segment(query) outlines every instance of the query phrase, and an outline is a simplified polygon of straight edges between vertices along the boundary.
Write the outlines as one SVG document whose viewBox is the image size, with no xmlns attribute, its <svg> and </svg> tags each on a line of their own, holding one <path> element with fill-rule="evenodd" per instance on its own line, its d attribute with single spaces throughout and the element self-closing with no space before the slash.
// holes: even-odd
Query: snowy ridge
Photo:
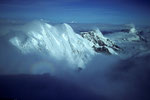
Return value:
<svg viewBox="0 0 150 100">
<path fill-rule="evenodd" d="M 91 56 L 95 54 L 95 53 L 91 47 L 90 45 L 91 43 L 74 32 L 72 28 L 67 24 L 65 24 L 54 26 L 51 25 L 43 22 L 35 21 L 37 22 L 33 22 L 26 26 L 25 25 L 26 31 L 26 37 L 23 38 L 16 36 L 14 38 L 10 39 L 10 42 L 15 46 L 20 49 L 22 53 L 26 54 L 27 53 L 34 52 L 38 52 L 45 53 L 53 57 L 58 60 L 66 59 L 68 62 L 74 65 L 76 65 L 72 67 L 77 67 L 84 68 L 86 63 L 91 59 Z M 29 26 L 29 28 L 26 27 Z"/>
<path fill-rule="evenodd" d="M 92 49 L 93 47 L 95 51 L 99 53 L 103 53 L 101 52 L 108 54 L 113 54 L 117 55 L 119 53 L 115 52 L 120 50 L 120 49 L 116 44 L 115 46 L 114 42 L 107 38 L 103 36 L 103 34 L 98 30 L 100 29 L 95 29 L 97 30 L 86 32 L 81 32 L 82 37 L 86 39 L 92 43 Z"/>
<path fill-rule="evenodd" d="M 86 32 L 79 34 L 75 33 L 71 26 L 65 23 L 64 24 L 56 25 L 54 26 L 49 24 L 42 21 L 35 21 L 28 24 L 27 24 L 20 29 L 20 33 L 16 35 L 12 38 L 9 41 L 15 46 L 24 54 L 32 53 L 35 52 L 39 54 L 44 55 L 51 57 L 52 57 L 57 60 L 66 60 L 71 64 L 73 68 L 78 68 L 79 70 L 85 68 L 85 65 L 91 60 L 93 55 L 100 53 L 110 54 L 114 54 L 117 55 L 117 52 L 120 48 L 113 43 L 112 41 L 105 37 L 103 35 L 98 29 L 94 31 Z"/>
<path fill-rule="evenodd" d="M 149 51 L 149 44 L 147 40 L 143 37 L 135 27 L 134 25 L 131 25 L 129 31 L 119 31 L 115 32 L 112 34 L 107 34 L 103 36 L 99 29 L 93 30 L 94 31 L 82 32 L 79 34 L 75 33 L 71 26 L 67 24 L 51 25 L 42 21 L 36 21 L 29 23 L 19 27 L 11 31 L 10 37 L 9 40 L 12 45 L 19 49 L 21 53 L 25 54 L 36 53 L 39 55 L 49 57 L 57 61 L 58 60 L 59 61 L 66 60 L 72 66 L 68 66 L 74 69 L 84 69 L 87 63 L 91 60 L 94 55 L 99 54 L 117 55 L 122 58 L 126 58 L 131 57 L 138 55 L 141 55 L 141 52 Z"/>
</svg>

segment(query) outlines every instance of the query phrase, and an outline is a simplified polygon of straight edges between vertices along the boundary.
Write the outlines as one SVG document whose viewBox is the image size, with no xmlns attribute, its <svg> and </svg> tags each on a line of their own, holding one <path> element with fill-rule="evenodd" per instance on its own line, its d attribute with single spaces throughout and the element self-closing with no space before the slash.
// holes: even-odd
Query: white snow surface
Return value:
<svg viewBox="0 0 150 100">
<path fill-rule="evenodd" d="M 64 23 L 64 24 L 53 26 L 47 23 L 42 22 L 38 21 L 35 21 L 31 23 L 24 26 L 22 30 L 26 34 L 26 38 L 22 39 L 21 37 L 17 36 L 14 37 L 10 39 L 10 42 L 19 49 L 21 50 L 21 52 L 25 54 L 33 52 L 39 52 L 50 56 L 58 60 L 67 60 L 70 64 L 74 65 L 73 68 L 80 67 L 80 68 L 84 68 L 86 63 L 88 62 L 95 53 L 93 49 L 92 47 L 91 49 L 91 43 L 87 40 L 83 38 L 78 34 L 77 35 L 69 25 Z"/>
</svg>

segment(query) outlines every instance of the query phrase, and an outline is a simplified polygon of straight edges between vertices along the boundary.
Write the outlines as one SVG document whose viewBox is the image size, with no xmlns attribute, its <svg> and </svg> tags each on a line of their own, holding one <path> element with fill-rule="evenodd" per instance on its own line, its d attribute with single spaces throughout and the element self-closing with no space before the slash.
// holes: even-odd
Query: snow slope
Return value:
<svg viewBox="0 0 150 100">
<path fill-rule="evenodd" d="M 39 52 L 43 54 L 48 55 L 58 60 L 62 60 L 65 59 L 71 64 L 76 65 L 72 67 L 77 67 L 84 68 L 86 63 L 90 60 L 92 55 L 95 53 L 91 47 L 91 43 L 87 40 L 83 38 L 78 34 L 75 33 L 71 27 L 67 24 L 65 24 L 53 26 L 47 23 L 42 22 L 38 21 L 35 21 L 31 23 L 24 26 L 25 30 L 22 29 L 22 32 L 23 30 L 25 34 L 21 34 L 23 35 L 21 36 L 18 35 L 10 39 L 10 42 L 19 49 L 20 49 L 22 53 L 26 54 L 27 53 L 35 52 Z"/>
</svg>

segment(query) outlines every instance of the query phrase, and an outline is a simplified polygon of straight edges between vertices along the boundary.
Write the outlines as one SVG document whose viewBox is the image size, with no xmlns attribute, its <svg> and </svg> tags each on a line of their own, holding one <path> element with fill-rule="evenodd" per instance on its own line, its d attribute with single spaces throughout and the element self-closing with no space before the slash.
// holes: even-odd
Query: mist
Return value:
<svg viewBox="0 0 150 100">
<path fill-rule="evenodd" d="M 47 100 L 51 99 L 56 100 L 60 99 L 82 100 L 84 99 L 89 100 L 143 100 L 149 100 L 150 98 L 148 93 L 150 88 L 149 81 L 150 77 L 149 76 L 150 70 L 149 65 L 150 67 L 150 55 L 146 53 L 145 55 L 141 54 L 145 52 L 143 52 L 138 55 L 134 57 L 131 57 L 124 59 L 117 55 L 109 55 L 102 53 L 96 54 L 91 56 L 90 55 L 91 59 L 84 63 L 86 65 L 82 69 L 78 70 L 78 64 L 80 60 L 74 60 L 75 64 L 67 61 L 69 60 L 64 58 L 62 59 L 56 59 L 55 57 L 51 56 L 46 52 L 40 52 L 35 49 L 27 53 L 23 53 L 17 46 L 13 45 L 10 41 L 14 36 L 18 36 L 23 40 L 22 42 L 24 43 L 26 35 L 25 33 L 21 31 L 10 29 L 9 32 L 0 36 L 0 90 L 4 91 L 0 96 L 0 98 L 21 99 L 21 100 L 32 99 L 40 100 L 44 98 Z M 21 50 L 26 50 L 25 47 Z M 28 27 L 32 29 L 31 25 Z M 37 94 L 40 95 L 37 98 Z M 25 26 L 24 30 L 27 28 Z M 90 52 L 86 52 L 87 54 Z"/>
<path fill-rule="evenodd" d="M 145 99 L 143 100 L 148 100 L 147 98 L 149 97 L 147 93 L 149 89 L 150 85 L 148 84 L 149 80 L 149 73 L 150 69 L 149 67 L 150 65 L 148 61 L 150 60 L 148 56 L 141 58 L 123 60 L 116 56 L 111 56 L 103 55 L 103 54 L 93 57 L 91 61 L 87 64 L 85 69 L 80 71 L 75 70 L 68 66 L 72 66 L 64 60 L 65 61 L 56 61 L 56 60 L 49 57 L 39 55 L 38 53 L 24 55 L 18 50 L 5 41 L 5 44 L 3 40 L 3 42 L 0 42 L 2 47 L 0 56 L 1 54 L 0 63 L 1 75 L 10 75 L 9 77 L 13 77 L 14 75 L 37 75 L 38 78 L 40 74 L 40 77 L 47 78 L 47 80 L 52 80 L 52 78 L 59 80 L 62 80 L 59 82 L 69 82 L 69 84 L 74 84 L 87 90 L 92 91 L 92 93 L 96 94 L 101 97 L 105 100 L 121 100 L 127 100 L 125 99 L 131 100 L 135 99 L 138 100 Z M 29 81 L 27 80 L 30 85 L 30 79 Z M 64 88 L 65 92 L 67 88 Z M 47 76 L 42 76 L 44 75 L 49 75 Z M 51 91 L 55 92 L 53 89 Z M 5 80 L 10 78 L 5 77 L 7 78 Z M 33 81 L 35 80 L 33 77 Z M 22 80 L 22 82 L 24 81 L 26 80 Z M 20 77 L 22 76 L 17 76 Z M 24 84 L 23 82 L 22 85 Z M 44 83 L 39 83 L 42 84 Z M 38 90 L 41 91 L 43 90 Z M 50 97 L 53 98 L 55 97 Z"/>
</svg>

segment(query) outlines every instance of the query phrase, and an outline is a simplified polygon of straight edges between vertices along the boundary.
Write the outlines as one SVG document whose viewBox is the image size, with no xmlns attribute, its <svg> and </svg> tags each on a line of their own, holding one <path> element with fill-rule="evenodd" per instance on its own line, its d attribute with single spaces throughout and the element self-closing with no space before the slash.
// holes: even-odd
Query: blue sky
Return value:
<svg viewBox="0 0 150 100">
<path fill-rule="evenodd" d="M 110 23 L 117 24 L 128 23 L 132 23 L 149 24 L 150 20 L 150 9 L 149 4 L 150 6 L 150 1 L 146 0 L 1 0 L 0 3 L 0 18 L 17 19 L 43 19 L 48 20 L 52 22 L 72 22 L 72 21 L 80 23 Z"/>
</svg>

